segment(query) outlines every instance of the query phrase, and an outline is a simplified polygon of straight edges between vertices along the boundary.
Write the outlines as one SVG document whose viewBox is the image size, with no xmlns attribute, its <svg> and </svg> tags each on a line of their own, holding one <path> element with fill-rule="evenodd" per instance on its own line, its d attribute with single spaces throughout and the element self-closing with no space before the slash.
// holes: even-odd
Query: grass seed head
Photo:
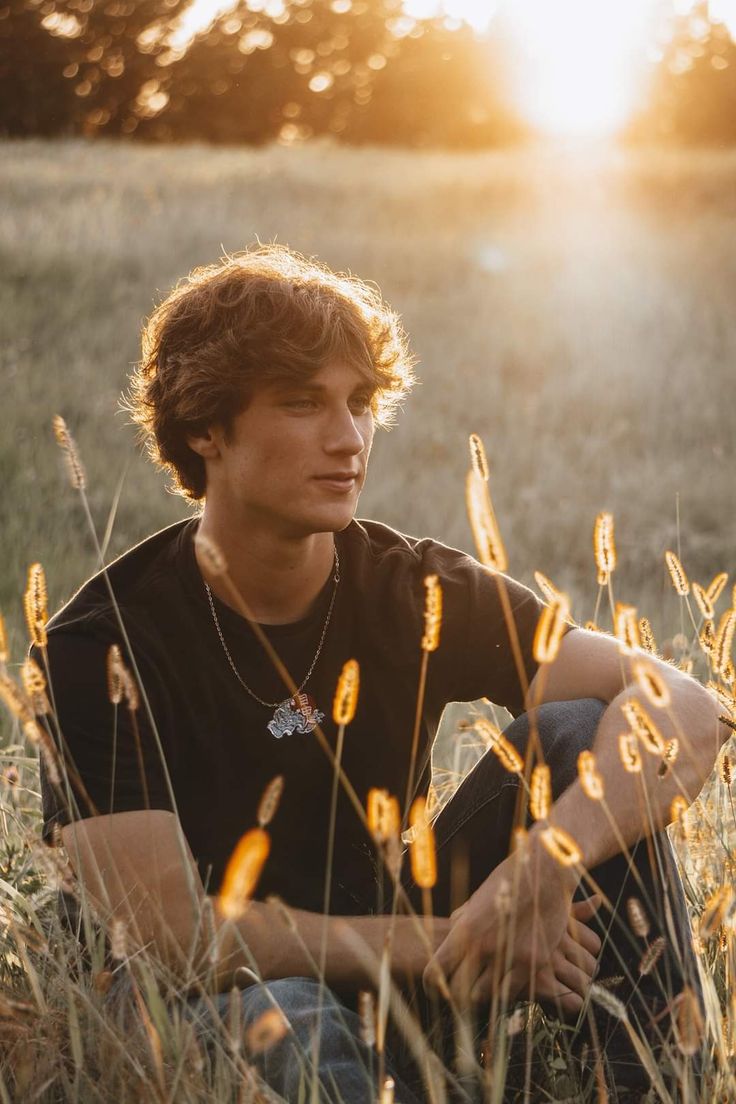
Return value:
<svg viewBox="0 0 736 1104">
<path fill-rule="evenodd" d="M 508 569 L 508 559 L 493 508 L 487 484 L 472 468 L 468 473 L 466 481 L 466 506 L 479 560 L 491 570 L 502 572 Z"/>
<path fill-rule="evenodd" d="M 424 632 L 421 643 L 422 650 L 429 652 L 435 651 L 439 646 L 443 607 L 443 598 L 442 589 L 437 576 L 433 574 L 425 577 L 424 584 L 426 590 L 424 612 Z"/>
<path fill-rule="evenodd" d="M 559 827 L 549 826 L 541 832 L 541 840 L 549 854 L 564 867 L 581 864 L 582 860 L 582 853 L 577 843 L 569 834 Z"/>
<path fill-rule="evenodd" d="M 110 928 L 110 951 L 112 959 L 117 961 L 121 961 L 125 959 L 127 955 L 127 933 L 125 924 L 121 919 L 117 918 L 112 920 Z"/>
<path fill-rule="evenodd" d="M 718 931 L 724 922 L 733 901 L 734 894 L 733 887 L 729 885 L 722 885 L 707 901 L 699 921 L 698 930 L 701 939 L 706 940 L 711 939 Z"/>
<path fill-rule="evenodd" d="M 59 415 L 55 415 L 52 420 L 52 426 L 56 440 L 63 452 L 71 484 L 74 489 L 83 490 L 86 485 L 86 478 L 84 469 L 81 461 L 76 443 L 70 432 L 64 419 Z"/>
<path fill-rule="evenodd" d="M 675 553 L 668 550 L 665 554 L 665 559 L 672 583 L 678 595 L 684 597 L 688 595 L 690 590 L 690 586 L 689 581 L 680 561 Z"/>
<path fill-rule="evenodd" d="M 36 715 L 43 715 L 52 711 L 46 692 L 46 679 L 40 667 L 32 657 L 27 657 L 21 666 L 21 681 L 26 695 Z"/>
<path fill-rule="evenodd" d="M 638 970 L 640 975 L 646 975 L 651 973 L 662 954 L 666 946 L 666 939 L 662 936 L 657 936 L 649 946 L 644 953 L 639 964 Z"/>
<path fill-rule="evenodd" d="M 592 1000 L 603 1008 L 611 1015 L 624 1022 L 628 1020 L 628 1015 L 626 1007 L 623 1002 L 605 987 L 593 982 L 588 989 Z"/>
<path fill-rule="evenodd" d="M 649 701 L 657 708 L 664 708 L 669 705 L 671 699 L 669 689 L 661 676 L 649 662 L 637 661 L 634 665 L 634 674 L 638 684 Z"/>
<path fill-rule="evenodd" d="M 278 775 L 273 778 L 264 791 L 258 806 L 257 815 L 257 822 L 260 828 L 265 828 L 273 819 L 278 808 L 283 793 L 284 785 L 284 775 Z"/>
<path fill-rule="evenodd" d="M 347 725 L 353 720 L 357 706 L 360 680 L 359 665 L 355 659 L 350 659 L 343 666 L 338 682 L 333 704 L 333 719 L 336 725 Z"/>
<path fill-rule="evenodd" d="M 603 778 L 597 769 L 595 756 L 593 752 L 586 750 L 579 754 L 577 763 L 579 779 L 584 793 L 592 800 L 601 800 L 604 795 L 604 785 Z"/>
<path fill-rule="evenodd" d="M 552 662 L 557 656 L 570 614 L 570 604 L 567 595 L 560 592 L 552 603 L 543 607 L 535 632 L 533 644 L 533 654 L 536 661 L 541 664 Z"/>
<path fill-rule="evenodd" d="M 243 914 L 251 898 L 270 851 L 270 837 L 263 828 L 257 827 L 245 833 L 236 846 L 227 864 L 218 900 L 219 907 L 226 918 L 236 920 Z"/>
<path fill-rule="evenodd" d="M 614 534 L 614 525 L 613 514 L 606 512 L 600 512 L 595 519 L 593 542 L 598 585 L 607 585 L 611 574 L 615 569 L 617 561 Z"/>
<path fill-rule="evenodd" d="M 360 1032 L 362 1040 L 367 1046 L 371 1047 L 375 1045 L 376 1039 L 376 1007 L 375 996 L 373 992 L 365 990 L 361 990 L 358 995 L 358 1011 L 360 1018 Z"/>
<path fill-rule="evenodd" d="M 560 592 L 548 578 L 541 571 L 534 571 L 534 578 L 539 589 L 546 601 L 551 603 L 556 600 Z"/>
<path fill-rule="evenodd" d="M 636 607 L 635 607 L 617 601 L 614 612 L 614 634 L 622 643 L 627 651 L 633 651 L 640 647 L 639 626 Z"/>
<path fill-rule="evenodd" d="M 247 1027 L 245 1034 L 245 1040 L 247 1048 L 252 1055 L 261 1054 L 269 1050 L 284 1038 L 289 1029 L 289 1024 L 280 1008 L 270 1007 L 260 1014 L 254 1022 Z"/>
<path fill-rule="evenodd" d="M 489 469 L 486 455 L 483 443 L 479 436 L 474 433 L 469 436 L 469 446 L 472 469 L 480 479 L 487 482 L 489 478 Z"/>
<path fill-rule="evenodd" d="M 393 837 L 398 837 L 400 830 L 400 813 L 398 800 L 385 789 L 373 788 L 369 790 L 367 801 L 367 823 L 370 832 L 379 844 L 385 844 Z"/>
<path fill-rule="evenodd" d="M 0 612 L 0 664 L 6 664 L 9 659 L 9 644 L 5 620 Z"/>
<path fill-rule="evenodd" d="M 666 743 L 657 726 L 639 701 L 634 698 L 630 698 L 621 705 L 621 709 L 633 732 L 651 754 L 663 756 L 666 749 Z"/>
<path fill-rule="evenodd" d="M 409 845 L 412 873 L 416 885 L 424 889 L 430 889 L 435 885 L 437 877 L 436 855 L 434 833 L 426 812 L 426 800 L 421 796 L 416 798 L 411 807 L 409 821 L 412 833 Z"/>
<path fill-rule="evenodd" d="M 524 764 L 522 757 L 513 745 L 496 726 L 486 718 L 478 717 L 473 725 L 474 729 L 507 770 L 519 774 L 523 772 Z"/>
<path fill-rule="evenodd" d="M 643 616 L 639 618 L 639 636 L 642 649 L 652 654 L 656 654 L 657 648 L 655 639 L 650 621 L 647 617 Z"/>
<path fill-rule="evenodd" d="M 106 664 L 108 698 L 112 704 L 118 705 L 123 701 L 124 693 L 124 685 L 123 676 L 124 666 L 120 649 L 117 644 L 112 644 L 108 650 Z"/>
<path fill-rule="evenodd" d="M 642 769 L 642 761 L 636 736 L 631 732 L 624 732 L 619 735 L 619 755 L 624 769 L 629 773 L 640 773 Z"/>
<path fill-rule="evenodd" d="M 715 576 L 706 589 L 707 598 L 714 607 L 717 603 L 719 598 L 728 580 L 728 574 L 724 571 Z"/>
<path fill-rule="evenodd" d="M 704 1030 L 704 1023 L 699 1001 L 697 996 L 691 987 L 686 986 L 676 999 L 676 1012 L 674 1020 L 675 1036 L 678 1048 L 683 1055 L 690 1057 L 696 1054 L 700 1047 Z"/>
<path fill-rule="evenodd" d="M 731 608 L 722 615 L 715 637 L 713 656 L 713 662 L 716 672 L 724 678 L 728 672 L 736 628 L 736 608 Z"/>
<path fill-rule="evenodd" d="M 732 769 L 732 762 L 728 753 L 724 751 L 721 756 L 718 765 L 720 778 L 724 785 L 730 787 L 732 783 L 733 774 Z"/>
<path fill-rule="evenodd" d="M 533 769 L 530 782 L 530 799 L 529 804 L 532 817 L 536 820 L 547 819 L 552 802 L 551 779 L 551 774 L 549 766 L 545 764 L 538 764 Z"/>
<path fill-rule="evenodd" d="M 198 530 L 195 536 L 194 541 L 202 563 L 206 570 L 213 576 L 220 576 L 225 574 L 228 569 L 226 560 L 217 543 L 209 537 Z"/>
<path fill-rule="evenodd" d="M 706 589 L 702 587 L 698 582 L 692 582 L 692 592 L 702 617 L 707 620 L 711 620 L 715 617 L 713 605 L 708 596 Z"/>
<path fill-rule="evenodd" d="M 46 646 L 47 642 L 46 626 L 48 619 L 48 600 L 45 574 L 41 563 L 35 563 L 29 566 L 26 590 L 24 594 L 24 611 L 30 638 L 33 645 L 42 648 Z"/>
<path fill-rule="evenodd" d="M 627 913 L 630 927 L 637 936 L 644 939 L 648 936 L 651 927 L 650 921 L 641 902 L 638 898 L 632 896 L 627 899 L 626 904 Z"/>
</svg>

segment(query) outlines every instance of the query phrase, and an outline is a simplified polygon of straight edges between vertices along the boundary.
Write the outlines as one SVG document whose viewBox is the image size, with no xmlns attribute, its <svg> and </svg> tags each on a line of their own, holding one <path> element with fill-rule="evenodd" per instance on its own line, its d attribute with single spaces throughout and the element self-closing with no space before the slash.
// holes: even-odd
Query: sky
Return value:
<svg viewBox="0 0 736 1104">
<path fill-rule="evenodd" d="M 405 0 L 405 9 L 410 16 L 425 17 L 443 12 L 453 18 L 465 20 L 480 32 L 487 30 L 493 20 L 501 21 L 512 42 L 518 62 L 514 69 L 521 75 L 515 93 L 519 107 L 530 121 L 548 132 L 576 136 L 602 136 L 617 129 L 635 105 L 642 80 L 658 49 L 657 34 L 662 12 L 672 8 L 672 0 Z M 185 37 L 208 24 L 220 12 L 232 6 L 234 0 L 193 0 L 179 33 Z M 736 0 L 710 0 L 711 17 L 725 22 L 736 38 Z M 697 0 L 673 0 L 677 10 L 684 13 L 692 9 Z"/>
</svg>

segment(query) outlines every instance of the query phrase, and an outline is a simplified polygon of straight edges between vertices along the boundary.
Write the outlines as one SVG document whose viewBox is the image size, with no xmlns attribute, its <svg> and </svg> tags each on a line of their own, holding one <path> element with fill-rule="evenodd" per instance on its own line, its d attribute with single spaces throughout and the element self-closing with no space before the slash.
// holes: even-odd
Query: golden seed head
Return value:
<svg viewBox="0 0 736 1104">
<path fill-rule="evenodd" d="M 729 755 L 727 752 L 723 752 L 720 758 L 719 765 L 719 773 L 721 779 L 725 786 L 730 786 L 732 782 L 732 763 Z"/>
<path fill-rule="evenodd" d="M 376 1006 L 375 997 L 372 992 L 365 990 L 361 990 L 358 995 L 358 1010 L 360 1018 L 360 1032 L 362 1040 L 367 1046 L 371 1047 L 375 1045 L 376 1039 Z"/>
<path fill-rule="evenodd" d="M 122 702 L 124 694 L 124 683 L 123 678 L 124 666 L 120 649 L 117 644 L 112 644 L 108 650 L 106 663 L 108 696 L 111 703 L 117 705 Z"/>
<path fill-rule="evenodd" d="M 724 922 L 733 900 L 734 894 L 732 886 L 723 884 L 707 901 L 698 926 L 699 935 L 704 941 L 713 937 Z"/>
<path fill-rule="evenodd" d="M 548 816 L 552 801 L 551 784 L 551 775 L 549 766 L 545 764 L 539 764 L 533 769 L 530 782 L 530 793 L 529 806 L 532 817 L 536 820 L 542 820 Z"/>
<path fill-rule="evenodd" d="M 547 826 L 541 833 L 542 843 L 555 860 L 565 867 L 582 863 L 582 852 L 574 839 L 562 829 L 554 826 Z"/>
<path fill-rule="evenodd" d="M 650 621 L 646 617 L 642 616 L 639 620 L 639 635 L 642 649 L 652 654 L 656 654 L 657 650 L 656 643 Z"/>
<path fill-rule="evenodd" d="M 51 709 L 46 693 L 46 679 L 41 669 L 32 657 L 27 657 L 21 666 L 21 681 L 26 695 L 34 711 L 38 715 L 49 713 Z"/>
<path fill-rule="evenodd" d="M 606 512 L 600 512 L 595 519 L 593 543 L 596 567 L 598 573 L 597 577 L 599 585 L 606 585 L 612 573 L 615 569 L 617 561 L 614 534 L 614 525 L 613 514 Z"/>
<path fill-rule="evenodd" d="M 42 565 L 38 563 L 34 563 L 29 567 L 26 590 L 24 596 L 24 610 L 30 638 L 32 643 L 38 647 L 45 647 L 47 643 L 47 636 L 45 627 L 48 620 L 48 601 L 45 575 Z"/>
<path fill-rule="evenodd" d="M 513 773 L 522 773 L 524 766 L 523 759 L 516 749 L 497 727 L 485 717 L 478 717 L 475 721 L 473 727 L 483 741 L 487 748 L 490 748 L 505 768 Z"/>
<path fill-rule="evenodd" d="M 289 1029 L 289 1024 L 280 1008 L 270 1007 L 260 1014 L 254 1022 L 247 1027 L 245 1034 L 246 1045 L 250 1053 L 254 1055 L 263 1053 L 275 1046 L 286 1034 Z"/>
<path fill-rule="evenodd" d="M 667 942 L 663 936 L 657 936 L 644 953 L 639 964 L 639 975 L 646 975 L 650 973 L 663 953 Z"/>
<path fill-rule="evenodd" d="M 273 778 L 264 791 L 258 806 L 257 815 L 257 822 L 260 828 L 264 828 L 272 821 L 278 808 L 284 788 L 284 775 L 278 775 Z"/>
<path fill-rule="evenodd" d="M 633 734 L 641 741 L 646 749 L 652 754 L 663 755 L 666 748 L 666 743 L 655 723 L 638 700 L 634 698 L 630 698 L 621 705 L 622 711 L 632 729 Z"/>
<path fill-rule="evenodd" d="M 216 542 L 206 535 L 197 530 L 194 540 L 197 551 L 205 570 L 215 577 L 225 574 L 228 569 L 225 558 Z"/>
<path fill-rule="evenodd" d="M 642 761 L 636 736 L 630 732 L 626 732 L 619 735 L 619 755 L 624 769 L 629 773 L 640 773 L 642 769 Z"/>
<path fill-rule="evenodd" d="M 400 813 L 398 800 L 385 789 L 373 788 L 369 790 L 367 801 L 367 822 L 369 831 L 379 844 L 385 844 L 393 837 L 398 837 L 400 829 Z"/>
<path fill-rule="evenodd" d="M 553 602 L 543 607 L 535 632 L 533 647 L 533 655 L 537 662 L 541 664 L 551 662 L 556 658 L 570 613 L 570 603 L 568 597 L 560 591 Z"/>
<path fill-rule="evenodd" d="M 226 918 L 236 920 L 243 914 L 254 891 L 270 850 L 270 837 L 263 828 L 257 827 L 246 832 L 238 842 L 227 864 L 218 900 L 219 909 Z"/>
<path fill-rule="evenodd" d="M 128 708 L 133 712 L 137 711 L 140 705 L 140 698 L 137 684 L 134 677 L 125 665 L 121 665 L 121 677 L 124 695 Z"/>
<path fill-rule="evenodd" d="M 698 582 L 692 582 L 692 592 L 698 607 L 703 618 L 707 620 L 711 620 L 715 617 L 713 606 L 709 598 L 706 590 Z"/>
<path fill-rule="evenodd" d="M 636 607 L 635 607 L 617 601 L 614 612 L 614 634 L 622 643 L 627 650 L 632 651 L 640 647 L 639 630 Z"/>
<path fill-rule="evenodd" d="M 704 1024 L 698 997 L 690 987 L 686 986 L 675 999 L 677 1003 L 676 1014 L 674 1019 L 675 1037 L 678 1048 L 683 1055 L 690 1057 L 697 1053 L 700 1047 L 704 1029 Z"/>
<path fill-rule="evenodd" d="M 690 587 L 689 581 L 680 561 L 674 552 L 668 550 L 665 554 L 665 559 L 672 583 L 678 595 L 683 597 L 689 595 Z"/>
<path fill-rule="evenodd" d="M 643 905 L 639 899 L 635 897 L 629 897 L 626 902 L 627 913 L 630 926 L 634 933 L 641 938 L 646 938 L 650 930 L 650 922 Z"/>
<path fill-rule="evenodd" d="M 681 821 L 684 823 L 684 818 L 689 808 L 689 804 L 685 797 L 681 795 L 676 795 L 671 804 L 670 809 L 670 816 L 672 824 Z"/>
<path fill-rule="evenodd" d="M 637 660 L 634 664 L 634 674 L 637 682 L 644 694 L 655 707 L 664 708 L 670 704 L 670 691 L 664 680 L 657 670 L 649 663 Z"/>
<path fill-rule="evenodd" d="M 443 611 L 443 598 L 442 589 L 436 574 L 425 576 L 424 585 L 426 590 L 424 612 L 424 632 L 421 643 L 422 650 L 429 652 L 435 651 L 439 645 Z"/>
<path fill-rule="evenodd" d="M 731 608 L 722 615 L 716 635 L 713 654 L 713 662 L 716 672 L 724 677 L 728 672 L 736 627 L 736 608 Z"/>
<path fill-rule="evenodd" d="M 52 425 L 55 437 L 64 454 L 71 485 L 74 489 L 83 490 L 86 485 L 86 478 L 84 469 L 80 459 L 76 443 L 70 432 L 64 419 L 59 415 L 55 415 L 52 420 Z"/>
<path fill-rule="evenodd" d="M 9 645 L 6 626 L 3 616 L 0 613 L 0 664 L 4 664 L 8 662 L 9 658 Z"/>
<path fill-rule="evenodd" d="M 706 589 L 707 598 L 713 606 L 715 606 L 728 580 L 728 574 L 724 571 L 715 576 Z"/>
<path fill-rule="evenodd" d="M 552 603 L 558 596 L 559 592 L 552 582 L 541 572 L 535 570 L 534 577 L 539 589 L 546 601 Z"/>
<path fill-rule="evenodd" d="M 713 622 L 708 620 L 704 622 L 699 634 L 699 640 L 702 650 L 711 660 L 714 659 L 716 646 L 716 637 Z"/>
<path fill-rule="evenodd" d="M 437 872 L 434 833 L 426 812 L 426 800 L 421 796 L 416 798 L 411 807 L 409 818 L 411 836 L 409 845 L 412 874 L 416 885 L 424 889 L 430 889 L 436 884 Z"/>
<path fill-rule="evenodd" d="M 360 680 L 359 665 L 355 659 L 350 659 L 343 666 L 338 682 L 333 704 L 333 719 L 336 725 L 347 725 L 353 720 L 357 706 Z"/>
<path fill-rule="evenodd" d="M 469 438 L 469 445 L 472 469 L 480 479 L 487 482 L 489 478 L 489 469 L 486 455 L 483 443 L 479 436 L 473 433 Z"/>
<path fill-rule="evenodd" d="M 583 791 L 591 800 L 601 800 L 604 795 L 604 785 L 602 776 L 597 769 L 595 756 L 593 752 L 585 750 L 578 757 L 578 774 Z"/>
<path fill-rule="evenodd" d="M 466 481 L 466 505 L 479 559 L 485 566 L 494 571 L 505 572 L 508 567 L 508 559 L 493 508 L 487 484 L 471 469 L 468 473 Z"/>
<path fill-rule="evenodd" d="M 6 672 L 0 672 L 0 698 L 12 716 L 18 719 L 22 725 L 34 720 L 33 710 L 24 692 Z"/>
<path fill-rule="evenodd" d="M 127 934 L 124 922 L 121 919 L 117 918 L 112 920 L 110 928 L 110 949 L 112 958 L 119 961 L 126 958 L 127 950 Z"/>
</svg>

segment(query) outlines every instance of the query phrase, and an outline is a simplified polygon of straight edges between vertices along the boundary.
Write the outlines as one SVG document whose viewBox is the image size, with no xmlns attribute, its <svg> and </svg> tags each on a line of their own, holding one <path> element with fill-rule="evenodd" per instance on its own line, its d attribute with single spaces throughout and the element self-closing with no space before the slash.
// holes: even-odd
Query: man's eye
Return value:
<svg viewBox="0 0 736 1104">
<path fill-rule="evenodd" d="M 369 412 L 371 408 L 371 400 L 367 397 L 362 397 L 353 400 L 352 405 L 353 409 L 356 414 L 364 414 Z"/>
<path fill-rule="evenodd" d="M 315 400 L 307 398 L 302 399 L 295 399 L 286 401 L 284 405 L 290 409 L 311 409 L 316 405 Z"/>
</svg>

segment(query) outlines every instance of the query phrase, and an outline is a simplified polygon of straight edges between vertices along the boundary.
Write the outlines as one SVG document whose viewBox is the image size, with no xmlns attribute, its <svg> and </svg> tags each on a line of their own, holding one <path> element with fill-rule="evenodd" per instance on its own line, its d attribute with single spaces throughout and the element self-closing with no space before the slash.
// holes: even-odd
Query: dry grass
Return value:
<svg viewBox="0 0 736 1104">
<path fill-rule="evenodd" d="M 6 328 L 0 353 L 6 402 L 0 414 L 3 503 L 0 607 L 8 619 L 12 657 L 24 653 L 21 599 L 30 562 L 46 566 L 52 610 L 95 567 L 93 546 L 52 436 L 52 416 L 63 413 L 79 442 L 94 516 L 101 537 L 114 507 L 110 554 L 183 514 L 183 501 L 166 496 L 159 478 L 134 451 L 131 433 L 114 409 L 136 346 L 138 322 L 181 273 L 255 240 L 278 240 L 377 282 L 413 336 L 423 382 L 391 437 L 378 443 L 360 513 L 471 549 L 463 496 L 469 431 L 486 441 L 494 506 L 513 574 L 530 583 L 537 568 L 573 597 L 573 615 L 596 620 L 611 625 L 596 579 L 592 540 L 595 515 L 609 510 L 616 520 L 616 595 L 649 616 L 658 642 L 682 658 L 690 644 L 673 638 L 679 630 L 697 639 L 686 598 L 677 598 L 664 561 L 665 548 L 677 549 L 687 574 L 704 588 L 720 570 L 736 575 L 736 527 L 729 460 L 736 399 L 731 377 L 736 341 L 731 299 L 736 253 L 733 217 L 736 155 L 545 151 L 457 156 L 311 148 L 238 151 L 33 142 L 5 145 L 0 220 L 0 314 Z M 225 1047 L 210 1071 L 185 1027 L 169 1024 L 150 964 L 142 963 L 138 978 L 146 1011 L 139 1039 L 117 1034 L 100 1014 L 100 992 L 75 978 L 72 948 L 53 925 L 51 896 L 60 876 L 35 840 L 39 809 L 36 759 L 16 733 L 7 730 L 1 768 L 20 775 L 0 792 L 3 827 L 0 984 L 22 1004 L 0 1007 L 0 1038 L 12 1051 L 15 1089 L 1 1064 L 0 1100 L 229 1099 L 238 1057 Z M 714 1042 L 701 1099 L 714 1099 L 733 1056 L 735 1009 L 727 997 L 736 966 L 732 921 L 718 914 L 714 894 L 732 871 L 735 826 L 730 783 L 723 777 L 689 816 L 686 871 L 691 902 L 718 934 L 701 940 L 712 1023 L 724 1009 L 731 1042 Z M 436 782 L 442 800 L 485 746 L 458 707 L 448 712 Z M 551 1059 L 560 1050 L 551 1033 L 546 1036 Z M 695 672 L 706 677 L 702 653 Z"/>
</svg>

